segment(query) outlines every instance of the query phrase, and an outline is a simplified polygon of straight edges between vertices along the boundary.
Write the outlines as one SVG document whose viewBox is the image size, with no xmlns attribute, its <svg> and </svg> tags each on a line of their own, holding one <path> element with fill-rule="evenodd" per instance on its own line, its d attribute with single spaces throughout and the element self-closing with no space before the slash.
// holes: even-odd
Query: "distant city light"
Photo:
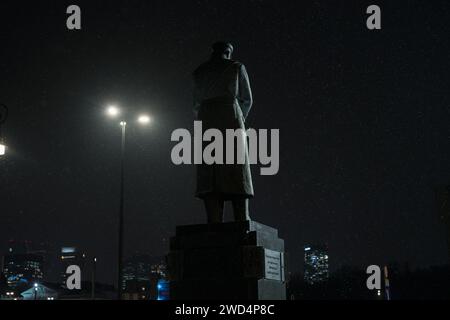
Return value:
<svg viewBox="0 0 450 320">
<path fill-rule="evenodd" d="M 312 249 L 309 247 L 307 247 L 303 250 L 308 251 Z"/>
<path fill-rule="evenodd" d="M 4 144 L 0 143 L 0 156 L 5 155 L 6 151 L 6 146 Z"/>
<path fill-rule="evenodd" d="M 161 279 L 158 281 L 157 288 L 158 293 L 157 296 L 157 300 L 169 300 L 169 296 L 170 296 L 169 292 L 170 290 L 169 286 L 169 282 Z"/>
<path fill-rule="evenodd" d="M 62 247 L 61 252 L 62 253 L 74 253 L 76 250 L 76 248 L 74 247 Z"/>
</svg>

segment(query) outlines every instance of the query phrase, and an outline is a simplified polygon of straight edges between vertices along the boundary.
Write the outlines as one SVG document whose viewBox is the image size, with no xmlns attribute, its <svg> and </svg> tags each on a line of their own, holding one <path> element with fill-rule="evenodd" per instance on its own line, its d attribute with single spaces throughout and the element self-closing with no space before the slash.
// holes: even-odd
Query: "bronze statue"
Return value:
<svg viewBox="0 0 450 320">
<path fill-rule="evenodd" d="M 234 48 L 230 43 L 218 42 L 212 45 L 213 52 L 210 59 L 198 67 L 193 73 L 194 81 L 194 112 L 198 120 L 202 122 L 204 130 L 211 128 L 219 129 L 225 137 L 225 129 L 245 129 L 245 121 L 252 105 L 252 95 L 248 76 L 244 65 L 240 62 L 231 60 Z M 245 158 L 244 164 L 203 164 L 197 165 L 197 185 L 196 196 L 204 200 L 208 223 L 218 223 L 223 222 L 224 201 L 232 201 L 234 220 L 239 221 L 250 220 L 248 205 L 249 198 L 254 196 L 247 145 L 244 146 Z M 224 147 L 224 156 L 226 151 Z"/>
</svg>

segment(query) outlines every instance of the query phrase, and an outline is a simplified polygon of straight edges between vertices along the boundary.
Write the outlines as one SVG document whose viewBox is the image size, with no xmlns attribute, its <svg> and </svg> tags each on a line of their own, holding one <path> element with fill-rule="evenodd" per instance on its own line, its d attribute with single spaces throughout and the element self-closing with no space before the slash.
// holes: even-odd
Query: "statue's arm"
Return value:
<svg viewBox="0 0 450 320">
<path fill-rule="evenodd" d="M 238 97 L 243 115 L 245 120 L 246 119 L 251 108 L 253 103 L 252 93 L 251 90 L 249 78 L 246 70 L 245 66 L 241 64 L 240 66 L 239 75 L 239 95 Z"/>
</svg>

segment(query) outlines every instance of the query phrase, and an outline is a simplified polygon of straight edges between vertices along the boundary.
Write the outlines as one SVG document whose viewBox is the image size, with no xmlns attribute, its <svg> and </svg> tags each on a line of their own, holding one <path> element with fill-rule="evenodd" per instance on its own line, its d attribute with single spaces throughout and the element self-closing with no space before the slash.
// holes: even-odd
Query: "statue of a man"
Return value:
<svg viewBox="0 0 450 320">
<path fill-rule="evenodd" d="M 202 122 L 203 130 L 214 128 L 220 130 L 224 138 L 226 129 L 241 129 L 245 131 L 245 121 L 252 105 L 252 95 L 248 76 L 245 67 L 242 63 L 231 60 L 234 48 L 230 43 L 218 42 L 213 44 L 211 58 L 196 69 L 193 74 L 194 80 L 194 112 L 198 120 Z M 234 164 L 205 164 L 197 165 L 197 185 L 196 196 L 204 200 L 208 223 L 218 223 L 223 222 L 224 201 L 232 201 L 235 221 L 241 221 L 250 220 L 248 205 L 249 198 L 254 196 L 246 139 L 244 135 L 244 156 L 245 162 L 239 165 L 235 158 Z M 226 159 L 226 149 L 224 145 L 223 159 Z"/>
</svg>

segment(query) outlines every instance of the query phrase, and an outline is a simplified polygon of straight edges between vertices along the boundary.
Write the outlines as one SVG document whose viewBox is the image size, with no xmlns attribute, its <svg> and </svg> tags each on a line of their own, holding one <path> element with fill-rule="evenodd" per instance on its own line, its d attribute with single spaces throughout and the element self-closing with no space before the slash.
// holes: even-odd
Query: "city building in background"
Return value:
<svg viewBox="0 0 450 320">
<path fill-rule="evenodd" d="M 136 255 L 125 261 L 123 271 L 123 279 L 122 283 L 123 295 L 123 299 L 128 300 L 157 300 L 158 296 L 158 280 L 166 278 L 166 267 L 163 259 L 159 257 L 153 257 L 146 255 Z"/>
<path fill-rule="evenodd" d="M 319 246 L 316 245 L 312 246 L 304 246 L 304 278 L 307 283 L 312 285 L 323 282 L 328 280 L 329 274 L 329 263 L 328 248 L 325 246 Z"/>
<path fill-rule="evenodd" d="M 164 279 L 160 279 L 158 282 L 157 287 L 158 297 L 157 295 L 157 300 L 163 301 L 166 300 L 170 300 L 170 282 Z"/>
<path fill-rule="evenodd" d="M 48 242 L 42 242 L 38 243 L 33 243 L 28 250 L 28 254 L 35 254 L 41 256 L 43 259 L 43 264 L 44 276 L 43 281 L 48 282 L 55 282 L 59 280 L 58 276 L 58 268 L 57 259 L 59 251 L 56 247 L 52 247 Z"/>
<path fill-rule="evenodd" d="M 22 285 L 27 285 L 31 283 L 38 282 L 42 282 L 44 277 L 43 268 L 43 257 L 39 255 L 33 254 L 8 254 L 4 256 L 4 260 L 3 264 L 4 266 L 3 271 L 7 280 L 7 283 L 10 288 L 16 288 Z"/>
<path fill-rule="evenodd" d="M 26 241 L 17 242 L 11 240 L 8 244 L 8 252 L 3 256 L 2 263 L 2 271 L 6 280 L 8 288 L 14 289 L 27 286 L 35 282 L 42 282 L 44 279 L 44 264 L 45 252 L 33 249 L 32 242 Z"/>
</svg>

